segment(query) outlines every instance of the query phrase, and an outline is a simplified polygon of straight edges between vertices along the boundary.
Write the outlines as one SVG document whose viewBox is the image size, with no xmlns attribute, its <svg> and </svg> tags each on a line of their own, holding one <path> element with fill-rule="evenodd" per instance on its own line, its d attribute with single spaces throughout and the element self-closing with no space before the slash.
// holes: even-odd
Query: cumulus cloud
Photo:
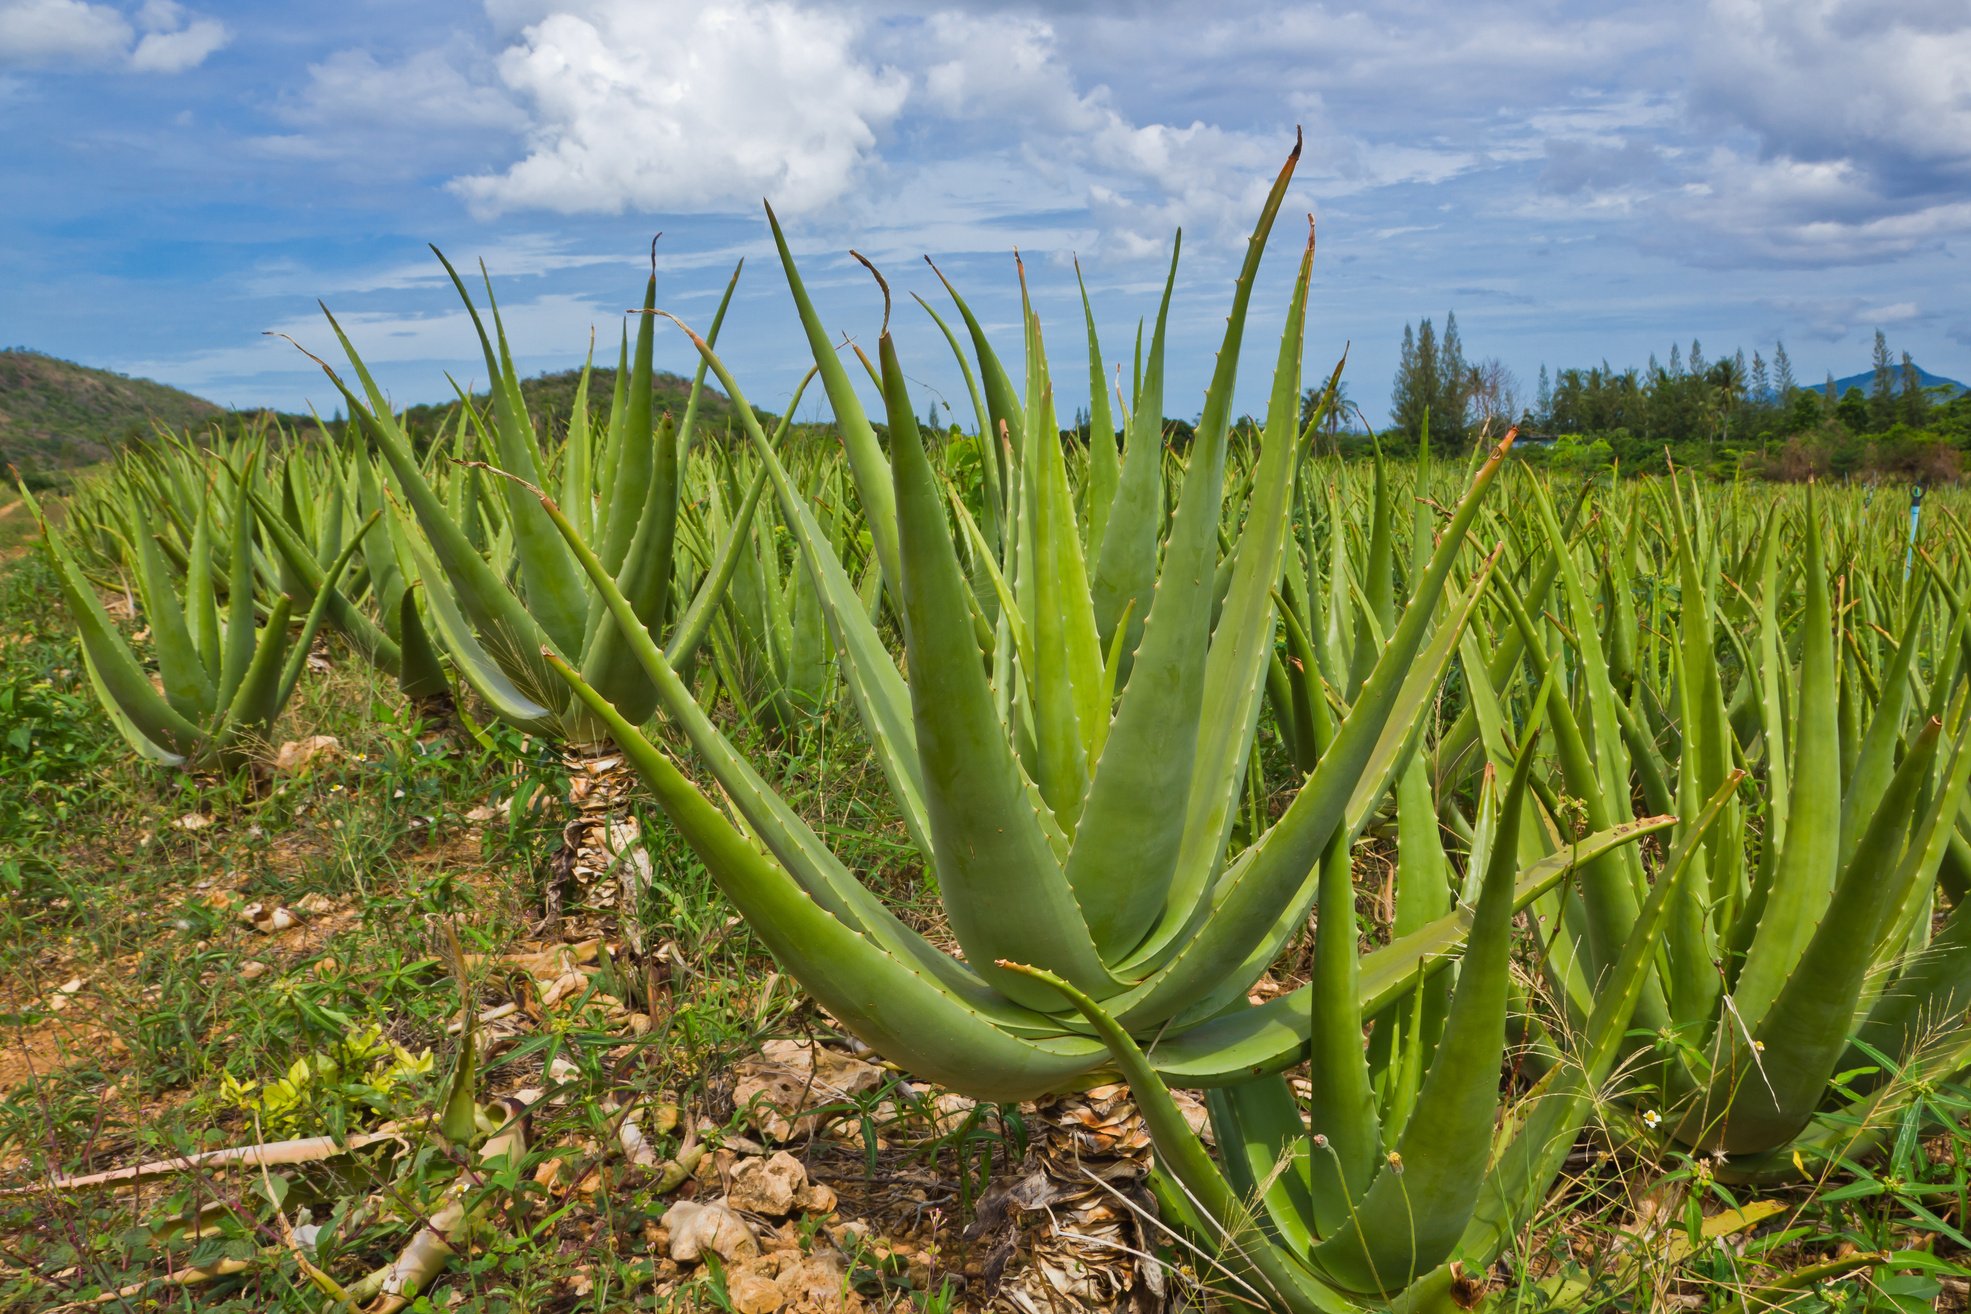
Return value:
<svg viewBox="0 0 1971 1314">
<path fill-rule="evenodd" d="M 0 60 L 22 63 L 108 62 L 124 55 L 134 35 L 129 21 L 113 7 L 79 0 L 8 0 L 0 5 Z"/>
<path fill-rule="evenodd" d="M 710 211 L 747 207 L 764 193 L 791 213 L 840 199 L 875 160 L 878 137 L 903 107 L 909 80 L 896 69 L 876 65 L 859 54 L 856 25 L 848 16 L 775 0 L 586 0 L 537 13 L 498 59 L 499 77 L 532 111 L 526 156 L 503 171 L 459 177 L 451 185 L 475 210 L 488 214 L 511 209 L 619 212 L 627 208 Z M 521 6 L 495 5 L 496 16 L 512 16 Z"/>
<path fill-rule="evenodd" d="M 928 25 L 929 46 L 938 53 L 923 77 L 927 105 L 951 119 L 984 121 L 996 134 L 1012 129 L 1028 163 L 1060 179 L 1074 179 L 1095 217 L 1129 255 L 1165 250 L 1172 228 L 1199 221 L 1213 228 L 1245 224 L 1283 156 L 1281 135 L 1232 130 L 1196 119 L 1187 123 L 1139 122 L 1121 110 L 1106 84 L 1081 90 L 1077 73 L 1062 54 L 1054 26 L 1046 20 L 1002 15 L 987 19 L 948 10 L 931 16 Z"/>
<path fill-rule="evenodd" d="M 130 66 L 139 72 L 178 73 L 196 67 L 228 42 L 230 35 L 223 23 L 191 14 L 173 0 L 148 0 L 138 12 L 137 23 L 144 33 L 130 53 Z"/>
<path fill-rule="evenodd" d="M 196 67 L 231 39 L 223 23 L 194 14 L 172 0 L 147 0 L 132 17 L 110 5 L 77 0 L 0 0 L 0 62 L 33 65 L 124 65 L 136 72 L 172 74 Z"/>
<path fill-rule="evenodd" d="M 1853 333 L 1905 325 L 1924 318 L 1924 313 L 1915 301 L 1882 302 L 1878 299 L 1849 296 L 1802 298 L 1776 298 L 1765 302 L 1787 322 L 1798 326 L 1802 336 L 1823 341 L 1841 341 Z"/>
</svg>

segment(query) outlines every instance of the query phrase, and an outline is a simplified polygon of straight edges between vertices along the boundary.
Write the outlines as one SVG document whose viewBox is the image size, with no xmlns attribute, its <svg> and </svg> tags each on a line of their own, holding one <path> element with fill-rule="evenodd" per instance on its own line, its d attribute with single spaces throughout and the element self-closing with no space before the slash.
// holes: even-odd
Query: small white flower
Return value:
<svg viewBox="0 0 1971 1314">
<path fill-rule="evenodd" d="M 1654 1110 L 1645 1110 L 1642 1115 L 1643 1122 L 1652 1130 L 1660 1126 L 1662 1120 L 1660 1114 Z"/>
</svg>

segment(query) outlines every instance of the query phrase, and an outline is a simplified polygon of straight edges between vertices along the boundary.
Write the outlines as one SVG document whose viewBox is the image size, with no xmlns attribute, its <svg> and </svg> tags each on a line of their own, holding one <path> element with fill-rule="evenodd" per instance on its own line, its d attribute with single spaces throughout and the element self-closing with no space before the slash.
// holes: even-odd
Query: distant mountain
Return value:
<svg viewBox="0 0 1971 1314">
<path fill-rule="evenodd" d="M 150 432 L 154 422 L 176 428 L 201 425 L 226 416 L 224 408 L 178 389 L 18 348 L 0 352 L 0 465 L 13 462 L 25 471 L 50 471 L 84 465 L 106 458 L 118 445 Z"/>
<path fill-rule="evenodd" d="M 1928 372 L 1918 365 L 1916 369 L 1920 384 L 1926 390 L 1932 387 L 1942 386 L 1950 388 L 1948 396 L 1953 398 L 1970 390 L 1963 382 Z M 1858 388 L 1866 395 L 1872 391 L 1874 384 L 1873 369 L 1837 379 L 1834 384 L 1837 398 L 1845 393 L 1851 387 Z M 1899 390 L 1901 386 L 1901 373 L 1899 365 L 1895 371 L 1894 387 Z M 1825 388 L 1824 381 L 1819 387 Z"/>
<path fill-rule="evenodd" d="M 27 349 L 0 350 L 0 474 L 10 462 L 30 474 L 48 475 L 107 459 L 119 446 L 150 433 L 156 424 L 175 429 L 201 429 L 216 422 L 244 422 L 261 418 L 259 413 L 234 412 L 177 388 L 63 360 Z M 566 370 L 522 380 L 522 396 L 538 428 L 561 432 L 573 403 L 579 370 Z M 654 412 L 682 415 L 689 394 L 690 380 L 661 371 L 654 379 Z M 708 432 L 722 432 L 734 416 L 730 400 L 709 385 L 700 404 L 700 422 Z M 433 434 L 457 404 L 451 401 L 410 407 L 405 413 L 406 426 L 414 433 Z M 593 411 L 605 415 L 614 390 L 614 369 L 597 369 L 590 379 L 589 403 Z M 274 414 L 274 418 L 291 427 L 313 427 L 311 417 Z M 483 404 L 488 395 L 480 392 L 474 400 Z"/>
</svg>

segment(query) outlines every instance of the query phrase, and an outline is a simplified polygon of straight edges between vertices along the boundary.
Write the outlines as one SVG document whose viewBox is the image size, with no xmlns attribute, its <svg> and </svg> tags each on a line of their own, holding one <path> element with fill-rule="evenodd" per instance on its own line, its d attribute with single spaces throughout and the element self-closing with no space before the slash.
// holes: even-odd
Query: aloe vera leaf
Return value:
<svg viewBox="0 0 1971 1314">
<path fill-rule="evenodd" d="M 784 521 L 795 538 L 828 617 L 843 676 L 911 837 L 925 856 L 934 855 L 908 688 L 847 572 L 802 494 L 794 485 L 735 379 L 706 341 L 676 320 L 719 380 L 775 488 Z M 894 504 L 894 490 L 886 500 Z"/>
<path fill-rule="evenodd" d="M 1369 1067 L 1364 1053 L 1351 844 L 1346 831 L 1338 828 L 1321 860 L 1315 951 L 1310 983 L 1310 1083 L 1308 1130 L 1322 1138 L 1306 1163 L 1311 1197 L 1308 1225 L 1316 1236 L 1332 1235 L 1344 1226 L 1353 1207 L 1373 1179 L 1382 1147 L 1382 1134 Z"/>
<path fill-rule="evenodd" d="M 1807 557 L 1804 613 L 1801 619 L 1803 647 L 1796 707 L 1788 830 L 1784 845 L 1764 884 L 1756 886 L 1746 915 L 1759 914 L 1734 990 L 1736 1006 L 1746 1028 L 1756 1031 L 1766 1011 L 1791 977 L 1833 895 L 1839 865 L 1842 813 L 1834 637 L 1820 516 L 1810 490 L 1805 528 Z"/>
<path fill-rule="evenodd" d="M 545 508 L 604 597 L 660 695 L 660 701 L 703 759 L 750 832 L 808 897 L 851 929 L 871 936 L 885 953 L 910 963 L 973 1011 L 1008 1033 L 1046 1037 L 1060 1034 L 1059 1023 L 1011 1003 L 991 991 L 971 968 L 934 948 L 907 927 L 851 875 L 828 848 L 737 751 L 704 712 L 593 555 L 558 508 L 549 503 Z"/>
<path fill-rule="evenodd" d="M 1176 236 L 1145 369 L 1141 373 L 1121 459 L 1117 488 L 1096 556 L 1091 591 L 1102 644 L 1108 646 L 1118 625 L 1124 627 L 1124 685 L 1131 656 L 1139 645 L 1157 569 L 1157 544 L 1165 513 L 1162 479 L 1164 369 L 1166 328 L 1181 247 L 1181 230 Z M 1132 619 L 1123 623 L 1125 611 Z"/>
<path fill-rule="evenodd" d="M 1007 1101 L 1033 1098 L 1101 1065 L 1103 1047 L 1088 1038 L 1029 1039 L 1014 1036 L 948 993 L 921 967 L 892 955 L 867 936 L 824 909 L 751 839 L 739 831 L 663 754 L 594 693 L 566 663 L 548 653 L 546 659 L 593 715 L 605 722 L 648 788 L 763 943 L 824 1007 L 876 1051 L 906 1063 L 914 1074 L 981 1099 Z"/>
<path fill-rule="evenodd" d="M 427 581 L 444 578 L 443 568 L 423 539 L 415 539 L 411 545 L 421 578 L 426 581 L 426 598 L 433 627 L 459 675 L 504 721 L 538 734 L 557 737 L 560 725 L 556 707 L 548 706 L 548 690 L 522 687 L 508 672 L 521 670 L 518 647 L 523 638 L 496 630 L 478 632 L 457 605 L 455 592 L 444 586 L 432 588 Z M 504 661 L 482 644 L 482 637 L 507 649 Z"/>
<path fill-rule="evenodd" d="M 1109 994 L 1116 984 L 1099 956 L 1039 820 L 999 719 L 970 624 L 969 591 L 959 567 L 934 475 L 924 452 L 893 341 L 886 332 L 880 344 L 896 486 L 900 546 L 908 563 L 901 589 L 917 740 L 944 907 L 969 962 L 985 965 L 1014 952 L 1035 958 L 1084 986 Z M 981 973 L 1016 1001 L 1037 1009 L 1055 1003 L 1049 991 L 1022 977 L 981 968 Z"/>
<path fill-rule="evenodd" d="M 505 507 L 513 533 L 528 610 L 535 622 L 562 652 L 580 652 L 587 603 L 578 571 L 560 539 L 525 493 L 506 487 Z M 524 404 L 496 303 L 491 305 L 498 348 L 488 336 L 478 310 L 455 268 L 434 248 L 464 303 L 482 344 L 494 416 L 492 433 L 498 464 L 538 485 L 544 478 L 538 446 Z M 636 469 L 617 470 L 617 489 L 641 491 L 644 485 Z M 493 296 L 489 280 L 485 285 L 490 304 Z M 634 412 L 636 401 L 633 389 L 630 403 Z"/>
<path fill-rule="evenodd" d="M 371 662 L 392 676 L 398 674 L 402 660 L 399 644 L 391 638 L 340 590 L 333 590 L 327 601 L 327 618 Z M 289 591 L 312 601 L 321 587 L 323 568 L 308 552 L 307 546 L 293 528 L 271 513 L 258 496 L 253 495 L 260 523 L 266 528 L 285 572 L 291 572 L 298 585 Z"/>
<path fill-rule="evenodd" d="M 765 209 L 773 237 L 813 358 L 820 372 L 875 547 L 887 590 L 894 601 L 901 570 L 894 492 L 890 468 L 857 393 L 827 334 L 801 280 L 781 227 L 770 205 Z"/>
<path fill-rule="evenodd" d="M 200 727 L 178 712 L 154 689 L 61 537 L 50 529 L 34 496 L 21 486 L 22 497 L 35 517 L 62 593 L 77 626 L 80 644 L 99 703 L 111 711 L 118 729 L 137 751 L 150 759 L 176 765 L 203 736 Z"/>
<path fill-rule="evenodd" d="M 166 701 L 180 714 L 193 721 L 209 718 L 215 712 L 216 690 L 213 674 L 197 647 L 172 580 L 141 504 L 133 508 L 135 564 L 145 619 L 151 631 Z"/>
<path fill-rule="evenodd" d="M 1219 1170 L 1173 1100 L 1166 1085 L 1130 1035 L 1091 998 L 1059 978 L 1037 969 L 1007 962 L 1006 969 L 1023 972 L 1059 991 L 1079 1008 L 1109 1048 L 1126 1080 L 1155 1142 L 1163 1168 L 1180 1181 L 1237 1261 L 1257 1272 L 1267 1289 L 1292 1313 L 1340 1311 L 1349 1307 L 1337 1294 L 1304 1268 L 1297 1258 L 1272 1243 L 1253 1222 L 1249 1208 Z"/>
<path fill-rule="evenodd" d="M 1120 478 L 1120 460 L 1096 322 L 1078 260 L 1074 264 L 1087 329 L 1090 397 L 1089 419 L 1087 503 L 1087 550 L 1091 555 L 1099 553 Z"/>
<path fill-rule="evenodd" d="M 1758 1154 L 1782 1144 L 1806 1125 L 1846 1044 L 1858 995 L 1871 961 L 1878 926 L 1916 876 L 1922 845 L 1913 845 L 1885 880 L 1880 872 L 1882 856 L 1904 852 L 1900 841 L 1906 830 L 1922 830 L 1927 822 L 1913 817 L 1913 807 L 1937 751 L 1941 728 L 1933 721 L 1919 731 L 1883 798 L 1884 807 L 1872 821 L 1855 861 L 1842 874 L 1822 920 L 1803 950 L 1797 970 L 1755 1021 L 1741 1003 L 1720 1025 L 1710 1085 L 1681 1121 L 1676 1135 L 1689 1144 L 1720 1145 L 1733 1154 Z M 1807 818 L 1795 813 L 1795 833 Z"/>
<path fill-rule="evenodd" d="M 1494 1139 L 1498 1148 L 1456 1253 L 1469 1264 L 1487 1266 L 1535 1216 L 1564 1160 L 1575 1145 L 1583 1118 L 1612 1073 L 1671 907 L 1689 877 L 1704 837 L 1725 809 L 1739 782 L 1731 778 L 1682 829 L 1663 870 L 1640 912 L 1635 931 L 1606 977 L 1585 1029 L 1578 1058 L 1553 1069 Z"/>
<path fill-rule="evenodd" d="M 502 635 L 511 640 L 508 657 L 516 671 L 526 669 L 545 677 L 545 669 L 532 654 L 549 638 L 478 549 L 464 526 L 480 522 L 470 515 L 470 506 L 451 507 L 441 500 L 420 468 L 395 420 L 362 404 L 327 364 L 317 361 L 348 404 L 350 416 L 376 444 L 424 534 L 411 537 L 415 558 L 429 558 L 432 564 L 419 563 L 419 576 L 425 580 L 435 622 L 438 618 L 438 594 L 443 593 L 451 613 L 461 619 L 457 626 L 438 625 L 441 641 L 452 647 L 446 633 Z M 366 387 L 374 388 L 352 344 L 331 315 L 329 322 Z M 454 659 L 483 671 L 484 657 L 463 657 L 454 649 Z M 471 478 L 450 481 L 462 495 L 478 486 Z"/>
<path fill-rule="evenodd" d="M 1154 1062 L 1172 1081 L 1181 1086 L 1214 1086 L 1280 1070 L 1305 1058 L 1312 986 L 1304 986 L 1255 1007 L 1241 1005 L 1178 1030 L 1158 1041 L 1151 1051 Z M 1364 1016 L 1375 1014 L 1416 989 L 1419 982 L 1442 970 L 1463 942 L 1470 925 L 1470 911 L 1461 909 L 1363 956 L 1358 987 Z M 1559 885 L 1577 865 L 1618 846 L 1670 828 L 1677 818 L 1666 816 L 1641 819 L 1609 833 L 1594 834 L 1522 868 L 1516 885 L 1515 910 L 1521 910 Z"/>
<path fill-rule="evenodd" d="M 1272 650 L 1272 588 L 1278 579 L 1299 444 L 1299 363 L 1313 250 L 1311 240 L 1303 252 L 1280 345 L 1261 460 L 1262 479 L 1247 520 L 1237 592 L 1214 633 L 1209 627 L 1210 589 L 1219 493 L 1217 481 L 1195 465 L 1186 483 L 1130 681 L 1124 686 L 1066 871 L 1098 946 L 1112 958 L 1138 945 L 1163 907 L 1180 870 L 1198 771 L 1243 770 L 1225 756 L 1201 759 L 1200 747 L 1213 741 L 1203 719 L 1208 711 L 1247 720 L 1257 712 L 1257 673 Z"/>
<path fill-rule="evenodd" d="M 1504 1048 L 1517 836 L 1535 755 L 1530 732 L 1503 800 L 1499 832 L 1468 937 L 1442 1039 L 1395 1152 L 1384 1162 L 1343 1226 L 1326 1236 L 1310 1255 L 1311 1262 L 1345 1289 L 1392 1294 L 1444 1260 L 1462 1235 L 1477 1197 L 1490 1152 L 1489 1138 L 1498 1092 L 1498 1060 Z"/>
</svg>

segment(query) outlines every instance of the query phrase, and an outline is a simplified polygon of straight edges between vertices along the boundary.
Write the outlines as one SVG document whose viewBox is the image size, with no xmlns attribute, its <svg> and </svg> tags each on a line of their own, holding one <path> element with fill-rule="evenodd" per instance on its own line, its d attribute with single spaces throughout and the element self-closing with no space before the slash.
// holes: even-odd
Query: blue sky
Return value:
<svg viewBox="0 0 1971 1314">
<path fill-rule="evenodd" d="M 1152 313 L 1172 230 L 1186 234 L 1172 329 L 1168 411 L 1194 413 L 1210 370 L 1244 232 L 1299 123 L 1308 147 L 1256 295 L 1239 403 L 1260 407 L 1305 211 L 1319 218 L 1307 368 L 1322 370 L 1351 339 L 1350 392 L 1381 421 L 1404 322 L 1456 310 L 1468 356 L 1502 360 L 1530 398 L 1538 366 L 1642 361 L 1698 336 L 1710 355 L 1786 342 L 1802 381 L 1864 368 L 1875 328 L 1934 372 L 1971 377 L 1971 7 L 1958 0 L 1721 0 L 1631 5 L 1404 0 L 1371 8 L 1279 3 L 831 3 L 815 0 L 489 0 L 482 5 L 346 0 L 334 5 L 0 0 L 0 340 L 172 383 L 235 406 L 333 404 L 321 374 L 270 329 L 328 355 L 325 300 L 399 402 L 435 400 L 482 374 L 471 332 L 426 242 L 490 268 L 523 371 L 574 364 L 594 331 L 610 353 L 659 229 L 659 303 L 703 325 L 735 261 L 748 262 L 723 345 L 751 401 L 778 410 L 803 369 L 803 348 L 758 202 L 773 199 L 830 329 L 874 344 L 882 300 L 847 249 L 874 259 L 899 291 L 898 340 L 910 373 L 957 403 L 962 395 L 941 338 L 905 294 L 934 295 L 930 253 L 1013 351 L 1017 293 L 1010 251 L 1022 250 L 1069 416 L 1086 394 L 1072 258 L 1080 256 L 1112 365 L 1127 358 L 1138 317 Z M 679 337 L 659 350 L 674 369 L 689 364 Z"/>
</svg>

